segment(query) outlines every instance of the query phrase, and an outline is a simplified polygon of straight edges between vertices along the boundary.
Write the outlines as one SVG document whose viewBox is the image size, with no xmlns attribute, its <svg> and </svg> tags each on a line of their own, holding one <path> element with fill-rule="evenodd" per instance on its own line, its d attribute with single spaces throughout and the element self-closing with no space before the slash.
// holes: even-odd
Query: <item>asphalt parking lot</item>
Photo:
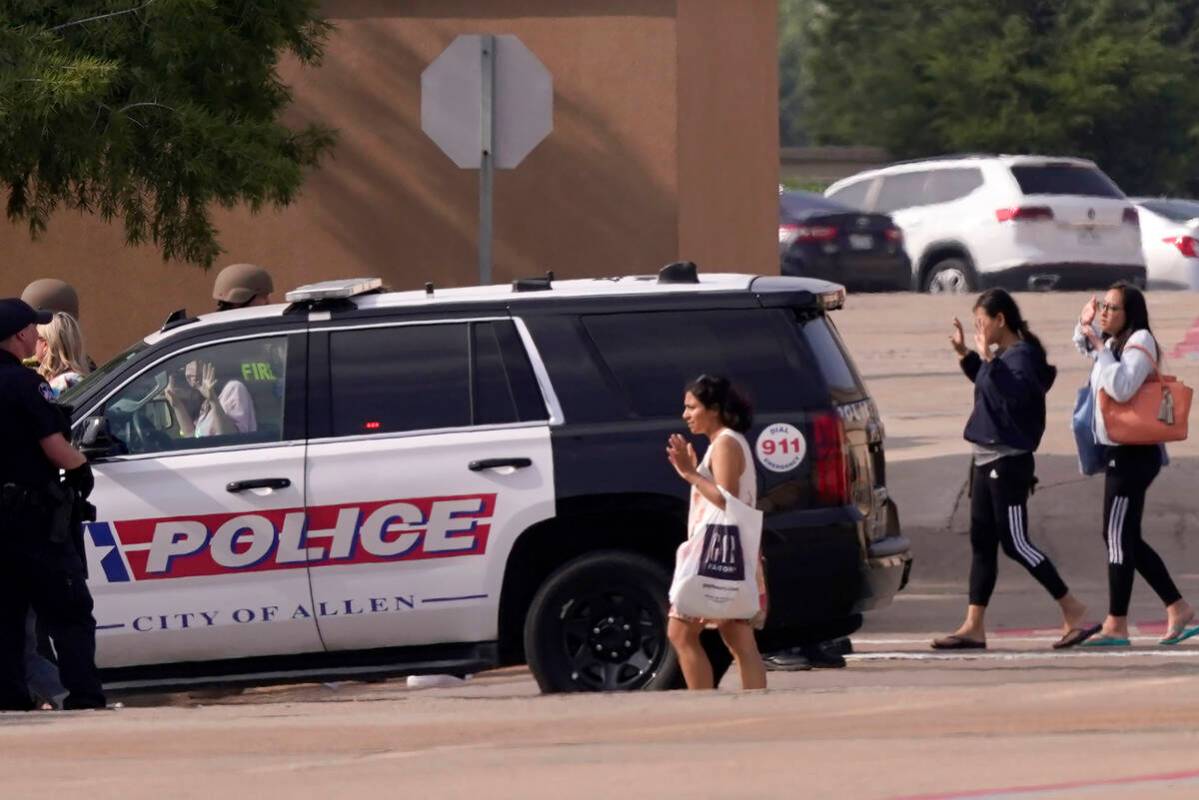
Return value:
<svg viewBox="0 0 1199 800">
<path fill-rule="evenodd" d="M 868 617 L 847 669 L 770 675 L 769 691 L 733 692 L 734 674 L 717 693 L 540 696 L 524 669 L 498 670 L 453 688 L 410 690 L 402 679 L 384 682 L 266 687 L 233 694 L 203 693 L 132 696 L 115 712 L 0 714 L 0 798 L 79 792 L 90 798 L 415 796 L 456 798 L 664 797 L 995 798 L 1016 797 L 1199 797 L 1199 644 L 1157 647 L 1165 614 L 1142 583 L 1133 594 L 1134 647 L 1124 650 L 1050 652 L 1056 607 L 1016 565 L 1002 564 L 987 653 L 942 655 L 928 650 L 928 638 L 956 627 L 963 607 L 968 549 L 961 492 L 968 458 L 960 434 L 970 403 L 970 388 L 947 350 L 948 321 L 969 315 L 971 299 L 912 295 L 855 295 L 836 319 L 884 415 L 888 438 L 889 484 L 917 554 L 912 584 L 891 607 Z M 1023 295 L 1018 299 L 1061 371 L 1049 401 L 1050 428 L 1038 459 L 1041 488 L 1031 502 L 1030 535 L 1058 564 L 1063 576 L 1099 620 L 1105 607 L 1104 549 L 1100 539 L 1101 482 L 1080 478 L 1074 466 L 1067 416 L 1087 365 L 1069 349 L 1070 328 L 1084 295 Z M 1199 601 L 1199 499 L 1199 437 L 1170 450 L 1173 461 L 1150 493 L 1145 529 L 1192 602 Z M 1192 386 L 1199 384 L 1199 354 L 1180 346 L 1199 323 L 1199 305 L 1194 294 L 1150 294 L 1154 328 L 1171 357 L 1168 366 Z"/>
</svg>

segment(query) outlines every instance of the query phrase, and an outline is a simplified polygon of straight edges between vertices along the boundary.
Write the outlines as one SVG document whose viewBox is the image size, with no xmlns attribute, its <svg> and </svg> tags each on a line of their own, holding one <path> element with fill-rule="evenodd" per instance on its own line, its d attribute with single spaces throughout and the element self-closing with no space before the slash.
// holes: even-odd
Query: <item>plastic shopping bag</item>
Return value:
<svg viewBox="0 0 1199 800">
<path fill-rule="evenodd" d="M 698 522 L 688 539 L 678 549 L 674 576 L 670 590 L 670 599 L 675 609 L 684 616 L 707 619 L 750 619 L 761 609 L 757 575 L 762 527 L 762 513 L 737 500 L 722 489 L 726 505 L 723 511 L 713 506 L 711 512 Z"/>
<path fill-rule="evenodd" d="M 1079 470 L 1084 475 L 1094 475 L 1103 471 L 1107 461 L 1107 447 L 1096 441 L 1093 429 L 1095 406 L 1094 395 L 1089 382 L 1079 389 L 1072 418 L 1072 427 L 1077 449 Z"/>
</svg>

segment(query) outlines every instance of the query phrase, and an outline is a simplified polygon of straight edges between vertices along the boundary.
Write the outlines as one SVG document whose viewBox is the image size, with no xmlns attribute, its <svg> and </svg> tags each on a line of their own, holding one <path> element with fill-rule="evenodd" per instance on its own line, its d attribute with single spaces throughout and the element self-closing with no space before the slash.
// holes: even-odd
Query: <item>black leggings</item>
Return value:
<svg viewBox="0 0 1199 800">
<path fill-rule="evenodd" d="M 970 537 L 973 554 L 970 575 L 969 601 L 971 605 L 987 606 L 996 584 L 998 569 L 998 549 L 1001 545 L 1005 554 L 1025 567 L 1040 584 L 1057 600 L 1069 593 L 1067 587 L 1048 558 L 1033 545 L 1027 534 L 1027 501 L 1035 473 L 1035 462 L 1032 454 L 1004 457 L 973 469 Z"/>
<path fill-rule="evenodd" d="M 1142 521 L 1146 492 L 1161 469 L 1161 456 L 1157 445 L 1144 446 L 1121 446 L 1110 448 L 1105 480 L 1104 521 L 1104 539 L 1107 546 L 1109 594 L 1109 612 L 1112 616 L 1127 617 L 1135 572 L 1140 572 L 1166 606 L 1182 598 L 1160 557 L 1142 538 Z"/>
</svg>

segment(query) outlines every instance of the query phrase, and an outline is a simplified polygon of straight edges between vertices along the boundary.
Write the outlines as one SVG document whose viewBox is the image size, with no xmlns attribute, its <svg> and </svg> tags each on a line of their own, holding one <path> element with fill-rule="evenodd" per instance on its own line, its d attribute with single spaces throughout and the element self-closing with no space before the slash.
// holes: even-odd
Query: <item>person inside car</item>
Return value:
<svg viewBox="0 0 1199 800">
<path fill-rule="evenodd" d="M 245 434 L 257 431 L 257 422 L 253 399 L 244 383 L 238 380 L 219 381 L 214 363 L 196 360 L 188 363 L 184 370 L 184 384 L 179 381 L 176 374 L 170 375 L 164 395 L 174 410 L 182 436 L 200 438 L 209 436 Z"/>
</svg>

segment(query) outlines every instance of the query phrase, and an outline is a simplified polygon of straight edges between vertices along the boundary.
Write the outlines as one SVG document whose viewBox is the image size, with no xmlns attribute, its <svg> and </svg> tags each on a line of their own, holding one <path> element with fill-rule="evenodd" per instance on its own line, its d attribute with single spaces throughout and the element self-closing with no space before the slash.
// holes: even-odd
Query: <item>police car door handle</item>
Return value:
<svg viewBox="0 0 1199 800">
<path fill-rule="evenodd" d="M 225 489 L 232 494 L 254 489 L 282 489 L 287 488 L 292 484 L 289 478 L 265 478 L 257 479 L 229 482 Z"/>
<path fill-rule="evenodd" d="M 519 457 L 517 458 L 501 458 L 478 460 L 469 463 L 469 469 L 474 472 L 478 472 L 488 470 L 503 470 L 508 473 L 516 469 L 529 468 L 532 464 L 532 460 L 528 458 Z"/>
</svg>

